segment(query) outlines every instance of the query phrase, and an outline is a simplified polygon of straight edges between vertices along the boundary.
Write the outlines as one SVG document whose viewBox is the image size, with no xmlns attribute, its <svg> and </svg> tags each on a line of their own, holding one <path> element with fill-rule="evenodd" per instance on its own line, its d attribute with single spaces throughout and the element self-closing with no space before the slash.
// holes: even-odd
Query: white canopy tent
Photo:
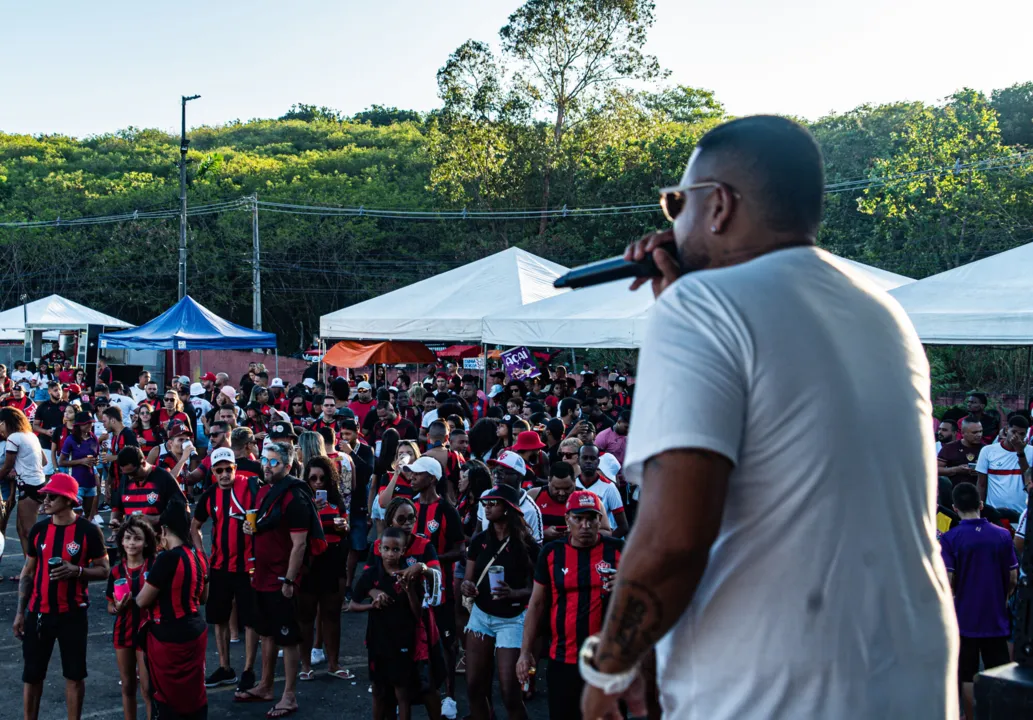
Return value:
<svg viewBox="0 0 1033 720">
<path fill-rule="evenodd" d="M 127 328 L 132 326 L 126 322 L 54 294 L 45 298 L 14 307 L 0 312 L 0 341 L 13 342 L 25 342 L 25 330 L 81 330 L 92 324 L 112 328 Z"/>
<path fill-rule="evenodd" d="M 483 341 L 489 344 L 584 348 L 639 348 L 644 338 L 647 317 L 654 300 L 651 290 L 646 286 L 635 292 L 629 290 L 630 280 L 622 280 L 575 291 L 538 302 L 532 305 L 486 316 L 483 322 Z M 858 271 L 884 291 L 915 281 L 909 278 L 845 259 L 835 258 L 854 270 Z"/>
<path fill-rule="evenodd" d="M 1033 346 L 1033 301 L 1030 297 L 1030 279 L 1033 274 L 1033 242 L 938 274 L 893 290 L 891 294 L 906 311 L 924 344 Z"/>
<path fill-rule="evenodd" d="M 533 303 L 564 292 L 553 287 L 553 281 L 568 269 L 515 247 L 498 253 L 383 295 L 323 316 L 320 320 L 320 336 L 325 339 L 384 340 L 431 340 L 482 343 L 482 319 L 485 315 Z"/>
</svg>

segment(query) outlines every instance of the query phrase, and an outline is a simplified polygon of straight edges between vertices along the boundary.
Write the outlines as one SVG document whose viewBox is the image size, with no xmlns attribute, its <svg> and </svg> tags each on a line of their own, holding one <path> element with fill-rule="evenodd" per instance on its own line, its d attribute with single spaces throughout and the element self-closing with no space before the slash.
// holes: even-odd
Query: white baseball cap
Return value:
<svg viewBox="0 0 1033 720">
<path fill-rule="evenodd" d="M 487 395 L 489 398 L 493 398 L 498 395 L 505 391 L 502 385 L 495 384 L 491 388 Z"/>
<path fill-rule="evenodd" d="M 185 376 L 180 376 L 177 378 L 177 382 L 181 385 L 189 385 L 190 381 L 189 377 L 184 375 Z"/>
<path fill-rule="evenodd" d="M 431 474 L 436 480 L 440 480 L 442 476 L 442 469 L 440 463 L 432 457 L 425 456 L 416 460 L 411 464 L 404 468 L 414 473 L 421 473 L 425 472 Z"/>
<path fill-rule="evenodd" d="M 358 383 L 357 390 L 372 390 L 371 383 L 364 381 Z"/>
<path fill-rule="evenodd" d="M 604 453 L 599 459 L 598 472 L 608 480 L 614 483 L 617 481 L 617 477 L 621 470 L 621 464 L 617 458 L 611 453 Z"/>
<path fill-rule="evenodd" d="M 495 466 L 504 466 L 522 475 L 526 474 L 526 464 L 523 458 L 515 452 L 507 451 L 503 451 L 499 456 L 497 460 L 489 461 L 488 465 Z"/>
<path fill-rule="evenodd" d="M 270 384 L 270 388 L 285 388 L 284 382 L 281 378 L 277 377 L 272 380 Z"/>
<path fill-rule="evenodd" d="M 316 382 L 316 380 L 312 378 L 305 378 L 303 381 L 303 385 L 308 388 L 313 388 Z"/>
<path fill-rule="evenodd" d="M 211 465 L 212 467 L 221 462 L 229 462 L 235 464 L 235 456 L 232 450 L 229 448 L 221 447 L 223 448 L 218 448 L 211 453 Z"/>
<path fill-rule="evenodd" d="M 204 395 L 205 390 L 201 383 L 191 383 L 189 391 L 190 395 L 193 397 Z"/>
</svg>

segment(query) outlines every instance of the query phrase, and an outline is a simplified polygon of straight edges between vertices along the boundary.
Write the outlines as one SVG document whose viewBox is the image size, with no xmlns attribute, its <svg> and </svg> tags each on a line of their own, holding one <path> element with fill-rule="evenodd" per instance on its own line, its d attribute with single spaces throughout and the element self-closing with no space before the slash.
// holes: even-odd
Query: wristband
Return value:
<svg viewBox="0 0 1033 720">
<path fill-rule="evenodd" d="M 601 690 L 607 695 L 617 695 L 627 690 L 634 681 L 638 674 L 638 664 L 623 672 L 614 674 L 604 673 L 591 666 L 601 639 L 597 634 L 587 638 L 580 650 L 578 656 L 578 665 L 581 676 L 587 684 Z"/>
<path fill-rule="evenodd" d="M 286 584 L 292 587 L 296 586 L 295 585 L 295 582 L 285 577 L 279 577 L 278 580 L 279 580 L 284 584 Z"/>
</svg>

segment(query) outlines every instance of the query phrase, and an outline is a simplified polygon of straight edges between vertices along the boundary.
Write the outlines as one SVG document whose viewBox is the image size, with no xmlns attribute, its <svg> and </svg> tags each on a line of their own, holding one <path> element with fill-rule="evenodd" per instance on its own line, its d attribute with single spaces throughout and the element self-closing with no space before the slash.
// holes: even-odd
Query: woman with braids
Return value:
<svg viewBox="0 0 1033 720">
<path fill-rule="evenodd" d="M 298 603 L 298 614 L 301 631 L 301 670 L 298 680 L 305 681 L 314 679 L 311 663 L 317 613 L 329 675 L 339 679 L 353 680 L 355 676 L 351 671 L 339 667 L 340 624 L 343 596 L 340 581 L 346 571 L 345 552 L 342 541 L 349 533 L 347 507 L 339 491 L 339 480 L 336 466 L 327 456 L 312 456 L 305 462 L 304 477 L 311 490 L 327 543 L 326 552 L 312 559 L 309 570 L 302 578 Z"/>
<path fill-rule="evenodd" d="M 534 568 L 540 549 L 529 534 L 520 505 L 520 491 L 507 485 L 499 485 L 481 497 L 489 524 L 488 528 L 474 537 L 469 545 L 465 579 L 460 589 L 463 596 L 473 599 L 466 631 L 466 665 L 469 702 L 472 720 L 488 720 L 490 713 L 493 656 L 497 667 L 502 699 L 509 718 L 523 720 L 527 718 L 521 687 L 516 676 L 516 666 L 520 653 L 525 615 L 532 589 Z M 489 580 L 488 568 L 498 566 L 503 569 L 502 579 Z"/>
<path fill-rule="evenodd" d="M 485 417 L 478 421 L 469 431 L 468 436 L 470 447 L 470 458 L 485 462 L 494 459 L 505 446 L 500 442 L 499 431 L 500 420 L 490 417 Z"/>
<path fill-rule="evenodd" d="M 137 720 L 137 677 L 141 695 L 145 700 L 147 720 L 152 717 L 152 707 L 148 701 L 150 690 L 143 648 L 139 634 L 145 618 L 140 608 L 132 601 L 140 592 L 156 555 L 156 535 L 150 523 L 137 516 L 130 516 L 118 529 L 115 539 L 116 547 L 121 548 L 122 560 L 111 568 L 106 591 L 108 612 L 115 616 L 113 639 L 121 681 L 122 705 L 126 720 Z M 123 588 L 116 593 L 116 586 Z"/>
<path fill-rule="evenodd" d="M 159 519 L 159 546 L 162 550 L 155 560 L 135 601 L 137 607 L 151 610 L 151 620 L 146 627 L 146 657 L 154 714 L 158 718 L 176 718 L 180 720 L 201 720 L 207 717 L 207 696 L 205 688 L 205 654 L 207 646 L 207 625 L 200 614 L 200 607 L 207 599 L 208 564 L 204 555 L 193 548 L 189 533 L 189 520 L 183 502 L 170 502 Z"/>
</svg>

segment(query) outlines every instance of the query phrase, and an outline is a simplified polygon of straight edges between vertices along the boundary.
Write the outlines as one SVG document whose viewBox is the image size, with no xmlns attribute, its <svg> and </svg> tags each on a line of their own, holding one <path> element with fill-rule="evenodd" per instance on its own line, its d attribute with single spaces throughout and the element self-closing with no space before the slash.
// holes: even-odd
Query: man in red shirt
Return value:
<svg viewBox="0 0 1033 720">
<path fill-rule="evenodd" d="M 536 564 L 533 590 L 524 625 L 521 652 L 516 669 L 519 682 L 528 682 L 530 671 L 536 665 L 533 646 L 540 633 L 542 621 L 548 617 L 550 641 L 547 674 L 549 714 L 551 718 L 581 718 L 580 702 L 584 684 L 578 669 L 578 650 L 587 638 L 601 629 L 612 584 L 624 545 L 623 541 L 602 535 L 600 531 L 604 512 L 601 500 L 588 490 L 578 490 L 568 497 L 565 515 L 569 536 L 549 543 L 542 549 Z"/>
<path fill-rule="evenodd" d="M 235 601 L 239 619 L 246 628 L 246 647 L 245 666 L 237 690 L 245 691 L 255 686 L 254 664 L 257 654 L 258 637 L 255 631 L 255 600 L 250 581 L 249 566 L 253 553 L 252 537 L 245 534 L 246 512 L 254 506 L 247 475 L 236 475 L 236 456 L 229 447 L 219 447 L 210 454 L 213 483 L 204 492 L 195 507 L 191 528 L 192 545 L 200 552 L 204 552 L 201 529 L 208 520 L 212 521 L 209 588 L 206 616 L 208 624 L 214 625 L 220 666 L 205 680 L 206 688 L 237 683 L 237 675 L 230 662 L 230 619 Z"/>
<path fill-rule="evenodd" d="M 357 393 L 356 399 L 351 401 L 348 406 L 356 416 L 359 427 L 363 427 L 368 413 L 376 408 L 377 403 L 372 396 L 372 386 L 367 382 L 363 381 L 358 384 L 356 388 Z"/>
<path fill-rule="evenodd" d="M 29 533 L 25 559 L 19 582 L 19 603 L 13 626 L 15 636 L 23 642 L 23 689 L 24 717 L 28 720 L 38 719 L 43 686 L 55 642 L 60 646 L 68 718 L 81 718 L 87 672 L 88 606 L 87 582 L 105 581 L 110 570 L 103 537 L 98 527 L 85 518 L 76 515 L 73 509 L 78 503 L 78 484 L 69 474 L 55 473 L 41 491 L 43 498 L 42 512 L 49 516 L 35 525 Z"/>
<path fill-rule="evenodd" d="M 74 372 L 72 369 L 71 361 L 65 360 L 63 363 L 63 367 L 57 374 L 59 382 L 63 384 L 71 384 L 74 380 Z"/>
<path fill-rule="evenodd" d="M 374 425 L 372 437 L 374 442 L 381 440 L 385 431 L 389 428 L 394 428 L 398 433 L 401 440 L 419 440 L 419 433 L 416 427 L 409 421 L 402 418 L 398 414 L 394 403 L 387 401 L 382 401 L 377 404 L 377 414 L 379 421 Z"/>
<path fill-rule="evenodd" d="M 263 482 L 254 501 L 257 511 L 257 533 L 249 524 L 245 523 L 245 534 L 253 535 L 255 566 L 252 583 L 255 593 L 257 609 L 256 631 L 262 640 L 262 677 L 256 688 L 236 693 L 238 701 L 250 702 L 262 700 L 272 701 L 278 647 L 283 649 L 285 677 L 284 693 L 267 717 L 283 717 L 297 711 L 296 685 L 300 659 L 299 649 L 300 629 L 294 597 L 303 568 L 309 537 L 311 501 L 299 480 L 288 474 L 295 461 L 295 450 L 289 442 L 271 442 L 262 454 Z"/>
<path fill-rule="evenodd" d="M 478 385 L 476 377 L 472 375 L 465 375 L 462 379 L 462 389 L 459 395 L 465 400 L 471 411 L 471 424 L 475 423 L 479 420 L 487 416 L 488 402 L 479 398 L 477 391 Z"/>
</svg>

